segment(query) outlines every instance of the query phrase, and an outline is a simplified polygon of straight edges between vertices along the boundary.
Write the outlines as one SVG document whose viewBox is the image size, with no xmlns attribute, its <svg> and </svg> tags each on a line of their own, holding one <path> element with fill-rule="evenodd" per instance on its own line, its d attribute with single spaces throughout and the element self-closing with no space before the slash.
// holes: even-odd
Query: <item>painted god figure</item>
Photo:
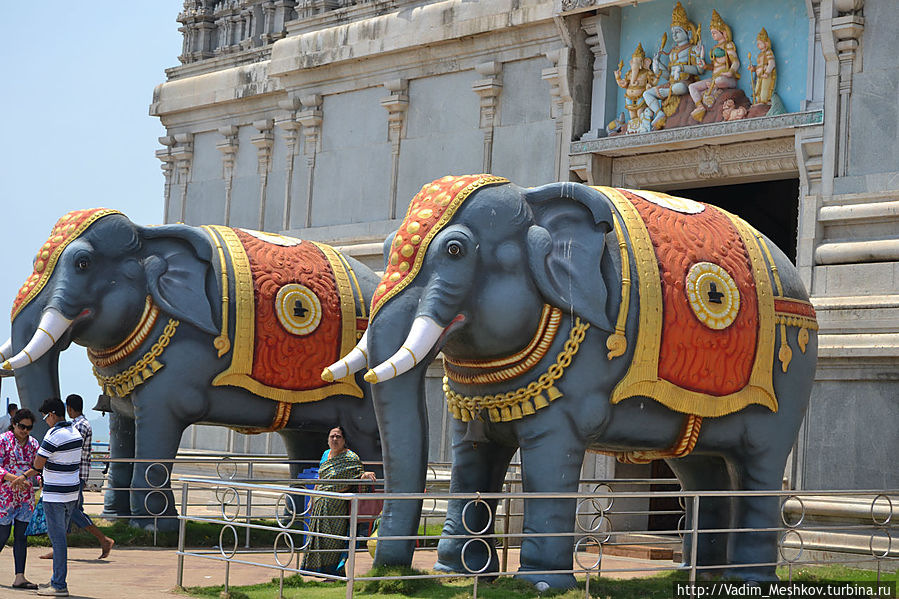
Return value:
<svg viewBox="0 0 899 599">
<path fill-rule="evenodd" d="M 629 62 L 630 69 L 624 78 L 621 73 L 623 66 L 623 61 L 619 62 L 618 68 L 615 72 L 615 78 L 619 87 L 625 89 L 625 106 L 632 120 L 638 120 L 646 105 L 643 95 L 646 90 L 657 83 L 658 77 L 651 69 L 652 61 L 645 56 L 642 44 L 638 44 Z"/>
<path fill-rule="evenodd" d="M 704 72 L 704 49 L 700 40 L 700 29 L 688 20 L 684 6 L 678 1 L 672 13 L 671 31 L 674 47 L 665 53 L 664 48 L 667 41 L 667 34 L 663 34 L 659 49 L 652 60 L 652 69 L 656 75 L 667 79 L 665 83 L 650 88 L 643 95 L 648 109 L 652 111 L 652 128 L 657 129 L 664 127 L 666 118 L 675 112 L 682 97 L 688 93 L 690 83 Z"/>
<path fill-rule="evenodd" d="M 708 108 L 711 108 L 722 89 L 735 88 L 739 77 L 740 63 L 735 43 L 733 41 L 731 29 L 723 20 L 716 10 L 713 10 L 710 25 L 711 36 L 716 43 L 709 52 L 710 66 L 703 61 L 703 67 L 708 70 L 711 66 L 712 74 L 710 78 L 689 84 L 689 92 L 696 106 L 690 115 L 695 121 L 701 122 Z"/>
<path fill-rule="evenodd" d="M 752 87 L 752 99 L 753 105 L 760 104 L 770 104 L 775 90 L 777 75 L 775 58 L 770 39 L 766 30 L 762 28 L 756 39 L 756 45 L 759 51 L 756 58 L 756 65 L 751 64 L 751 55 L 747 55 L 750 61 L 747 67 L 753 76 Z"/>
</svg>

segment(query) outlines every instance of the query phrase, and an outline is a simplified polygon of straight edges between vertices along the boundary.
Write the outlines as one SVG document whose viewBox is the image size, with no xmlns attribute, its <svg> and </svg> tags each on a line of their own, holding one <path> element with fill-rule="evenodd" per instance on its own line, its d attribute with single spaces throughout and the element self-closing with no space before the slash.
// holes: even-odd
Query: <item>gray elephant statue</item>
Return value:
<svg viewBox="0 0 899 599">
<path fill-rule="evenodd" d="M 585 450 L 601 451 L 633 463 L 665 458 L 686 490 L 780 490 L 785 466 L 806 409 L 816 368 L 817 332 L 816 316 L 794 266 L 778 248 L 741 219 L 713 206 L 659 193 L 561 183 L 523 189 L 498 176 L 475 175 L 440 179 L 424 186 L 412 201 L 400 229 L 385 244 L 386 271 L 374 295 L 367 337 L 345 362 L 335 364 L 324 374 L 346 376 L 348 362 L 361 369 L 367 362 L 382 441 L 387 493 L 422 492 L 429 444 L 424 382 L 426 368 L 441 349 L 445 357 L 444 389 L 453 421 L 452 492 L 499 492 L 510 458 L 520 449 L 524 491 L 576 493 Z M 522 539 L 519 576 L 541 588 L 573 586 L 573 575 L 532 572 L 571 569 L 576 501 L 529 498 L 525 501 L 523 531 L 543 534 Z M 697 566 L 734 566 L 728 574 L 751 579 L 773 578 L 774 566 L 738 566 L 776 562 L 777 533 L 770 531 L 700 534 L 697 546 Z M 698 525 L 703 529 L 778 527 L 778 498 L 757 496 L 702 498 Z M 397 500 L 384 503 L 375 564 L 410 564 L 413 542 L 387 538 L 416 534 L 421 504 Z M 464 571 L 460 553 L 465 538 L 442 538 L 438 548 L 437 570 Z M 465 552 L 468 567 L 497 571 L 496 551 L 476 542 Z M 462 522 L 464 501 L 450 500 L 443 534 L 469 536 Z M 465 516 L 469 530 L 489 530 L 487 509 L 468 509 Z"/>
<path fill-rule="evenodd" d="M 342 423 L 361 459 L 380 461 L 380 448 L 369 384 L 350 376 L 324 383 L 319 376 L 323 367 L 345 355 L 365 333 L 368 306 L 379 278 L 369 268 L 325 245 L 272 234 L 219 226 L 138 226 L 114 209 L 72 211 L 61 218 L 36 256 L 33 273 L 19 291 L 12 310 L 11 338 L 0 347 L 4 370 L 13 370 L 22 404 L 34 411 L 46 397 L 60 396 L 58 357 L 72 342 L 86 347 L 96 378 L 111 404 L 110 457 L 148 460 L 140 463 L 112 463 L 109 473 L 110 490 L 105 497 L 105 512 L 117 516 L 145 516 L 132 521 L 135 525 L 154 526 L 148 515 L 161 514 L 160 529 L 176 525 L 174 499 L 167 481 L 185 427 L 194 423 L 225 425 L 246 433 L 279 431 L 291 459 L 319 459 L 330 428 Z M 165 468 L 149 467 L 158 460 Z"/>
</svg>

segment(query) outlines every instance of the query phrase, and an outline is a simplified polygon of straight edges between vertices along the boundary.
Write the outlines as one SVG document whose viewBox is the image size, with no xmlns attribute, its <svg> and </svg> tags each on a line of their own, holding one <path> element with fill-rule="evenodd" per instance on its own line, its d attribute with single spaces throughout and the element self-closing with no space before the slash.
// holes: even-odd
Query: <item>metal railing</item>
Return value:
<svg viewBox="0 0 899 599">
<path fill-rule="evenodd" d="M 840 563 L 876 562 L 878 582 L 884 562 L 899 558 L 899 548 L 893 545 L 893 514 L 899 506 L 899 491 L 752 491 L 700 492 L 671 491 L 613 492 L 610 486 L 622 480 L 592 481 L 593 490 L 579 493 L 528 493 L 518 492 L 461 494 L 442 492 L 411 494 L 379 494 L 377 498 L 404 501 L 433 501 L 435 505 L 453 499 L 466 501 L 461 519 L 467 534 L 439 536 L 463 542 L 460 556 L 465 572 L 397 576 L 361 577 L 355 574 L 359 539 L 360 503 L 372 496 L 365 493 L 332 493 L 277 484 L 265 484 L 208 478 L 182 477 L 177 583 L 182 586 L 186 556 L 225 562 L 225 588 L 228 592 L 231 563 L 278 570 L 282 589 L 285 574 L 296 574 L 346 582 L 346 596 L 350 598 L 358 580 L 387 580 L 425 578 L 443 579 L 465 577 L 472 579 L 474 598 L 481 578 L 517 574 L 508 569 L 508 557 L 520 539 L 546 537 L 572 537 L 573 567 L 546 572 L 528 570 L 528 574 L 568 574 L 587 577 L 585 596 L 590 597 L 590 577 L 600 574 L 617 574 L 650 570 L 644 563 L 608 568 L 603 566 L 604 551 L 627 542 L 627 536 L 637 533 L 669 536 L 675 541 L 687 536 L 692 540 L 703 534 L 765 532 L 778 533 L 778 554 L 775 562 L 719 566 L 697 566 L 697 542 L 688 543 L 691 557 L 685 563 L 653 566 L 650 571 L 685 571 L 692 583 L 700 572 L 735 567 L 786 566 L 791 582 L 795 566 L 818 564 L 806 549 L 806 539 L 821 532 L 834 531 L 868 535 L 868 556 L 848 555 Z M 771 495 L 780 501 L 782 526 L 771 528 L 699 528 L 700 502 L 719 497 L 734 498 Z M 546 533 L 509 532 L 508 521 L 518 515 L 508 508 L 514 501 L 532 499 L 576 501 L 576 516 L 571 531 Z M 677 527 L 669 530 L 616 531 L 612 521 L 623 515 L 646 514 L 650 511 L 614 510 L 616 500 L 642 500 L 672 498 L 689 508 L 691 518 L 676 510 L 663 513 L 681 515 Z M 806 521 L 805 501 L 809 498 L 853 498 L 868 502 L 871 523 L 831 524 Z M 313 552 L 312 539 L 318 537 L 340 540 L 348 548 L 344 576 L 326 574 L 302 568 L 301 556 Z M 309 524 L 314 498 L 340 499 L 349 502 L 346 535 L 325 534 Z M 218 550 L 185 548 L 187 522 L 203 522 L 221 525 Z M 239 548 L 239 528 L 245 528 L 248 539 L 251 530 L 277 533 L 271 549 Z M 503 548 L 500 568 L 489 572 L 491 559 L 479 566 L 471 561 L 474 544 L 482 544 L 490 553 L 492 548 Z M 217 514 L 191 514 L 191 495 L 212 492 L 219 500 Z M 464 514 L 470 509 L 487 510 L 487 525 L 481 530 L 471 530 Z M 435 538 L 424 534 L 390 538 L 418 542 Z M 658 480 L 648 481 L 629 480 L 630 484 L 659 484 Z M 496 500 L 505 509 L 493 511 L 489 502 Z M 298 509 L 296 497 L 303 497 L 303 510 Z M 420 547 L 415 551 L 433 551 L 433 547 Z M 271 552 L 273 559 L 262 559 Z M 253 508 L 247 499 L 254 498 Z"/>
</svg>

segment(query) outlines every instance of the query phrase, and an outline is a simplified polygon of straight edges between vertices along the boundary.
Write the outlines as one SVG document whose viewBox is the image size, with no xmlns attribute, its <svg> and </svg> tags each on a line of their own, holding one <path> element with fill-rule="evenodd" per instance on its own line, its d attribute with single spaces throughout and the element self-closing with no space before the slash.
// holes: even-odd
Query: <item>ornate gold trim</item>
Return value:
<svg viewBox="0 0 899 599">
<path fill-rule="evenodd" d="M 153 303 L 152 298 L 148 295 L 145 301 L 145 306 L 141 318 L 133 330 L 123 341 L 112 348 L 105 350 L 87 350 L 88 357 L 94 366 L 104 368 L 112 365 L 124 359 L 133 353 L 146 339 L 155 324 L 159 311 L 158 307 Z"/>
<path fill-rule="evenodd" d="M 778 407 L 768 365 L 773 364 L 774 337 L 763 333 L 774 328 L 773 297 L 764 259 L 747 224 L 738 218 L 722 210 L 735 226 L 747 249 L 754 275 L 759 309 L 759 337 L 749 383 L 741 390 L 725 396 L 714 396 L 684 389 L 658 377 L 658 364 L 662 325 L 662 294 L 657 261 L 647 229 L 635 208 L 619 190 L 608 187 L 594 187 L 611 199 L 621 215 L 631 240 L 631 248 L 635 256 L 640 294 L 639 323 L 634 356 L 628 371 L 613 390 L 610 402 L 616 404 L 625 399 L 636 396 L 649 397 L 676 411 L 706 417 L 722 416 L 740 410 L 750 404 L 760 404 L 776 412 Z"/>
<path fill-rule="evenodd" d="M 134 364 L 124 371 L 116 375 L 108 376 L 99 374 L 97 367 L 93 367 L 93 372 L 104 393 L 109 396 L 123 398 L 128 396 L 134 389 L 151 377 L 165 365 L 158 360 L 173 337 L 180 322 L 174 319 L 170 319 L 160 336 L 150 349 Z"/>
<path fill-rule="evenodd" d="M 221 357 L 231 349 L 231 343 L 228 335 L 229 319 L 229 308 L 230 300 L 227 267 L 227 263 L 224 250 L 218 237 L 215 233 L 213 228 L 204 224 L 203 228 L 211 238 L 217 250 L 219 258 L 221 274 L 222 314 L 222 318 L 221 331 L 219 336 L 215 338 L 213 344 L 218 353 L 218 357 Z"/>
<path fill-rule="evenodd" d="M 448 408 L 453 417 L 464 422 L 471 421 L 480 410 L 486 410 L 491 422 L 508 421 L 519 419 L 547 406 L 563 395 L 554 385 L 562 376 L 576 354 L 590 327 L 590 323 L 582 323 L 578 317 L 555 361 L 546 372 L 524 387 L 502 394 L 482 396 L 464 396 L 451 389 L 447 376 L 443 380 L 443 389 L 447 400 Z"/>
<path fill-rule="evenodd" d="M 95 222 L 103 217 L 116 214 L 122 214 L 120 211 L 111 209 L 100 209 L 87 218 L 73 231 L 66 233 L 66 237 L 59 245 L 55 247 L 45 266 L 40 271 L 38 280 L 20 303 L 16 306 L 11 314 L 11 321 L 15 319 L 18 314 L 26 306 L 41 292 L 49 279 L 61 254 L 70 243 L 79 237 Z"/>
<path fill-rule="evenodd" d="M 545 304 L 534 336 L 527 346 L 522 350 L 508 357 L 489 361 L 454 361 L 448 357 L 444 357 L 444 367 L 446 376 L 454 382 L 469 384 L 481 384 L 501 382 L 515 378 L 527 372 L 542 360 L 554 341 L 562 316 L 562 310 Z M 498 371 L 475 374 L 466 374 L 459 372 L 456 368 L 468 368 L 481 370 L 497 368 L 508 365 L 508 367 Z"/>
<path fill-rule="evenodd" d="M 692 452 L 698 440 L 703 417 L 691 414 L 687 414 L 679 438 L 672 447 L 666 450 L 638 450 L 625 452 L 605 451 L 596 451 L 595 453 L 616 457 L 619 462 L 629 464 L 645 464 L 657 459 L 676 458 L 684 457 Z"/>
<path fill-rule="evenodd" d="M 237 432 L 244 434 L 257 434 L 269 432 L 275 432 L 285 428 L 289 420 L 291 413 L 293 404 L 286 402 L 277 402 L 276 409 L 271 425 L 265 428 L 255 428 L 229 427 Z"/>
<path fill-rule="evenodd" d="M 439 219 L 435 222 L 421 242 L 414 262 L 408 274 L 389 290 L 377 299 L 377 303 L 372 305 L 369 316 L 373 318 L 378 309 L 408 285 L 417 275 L 424 260 L 427 248 L 432 240 L 453 217 L 466 198 L 478 189 L 491 185 L 509 183 L 507 178 L 490 175 L 485 175 L 470 183 L 459 191 Z"/>
<path fill-rule="evenodd" d="M 279 389 L 263 384 L 251 377 L 255 330 L 255 299 L 251 268 L 247 254 L 239 238 L 231 228 L 219 225 L 209 226 L 220 235 L 231 259 L 235 293 L 235 327 L 231 362 L 228 368 L 216 376 L 211 383 L 215 386 L 236 386 L 272 400 L 289 403 L 304 403 L 316 401 L 336 395 L 343 394 L 362 398 L 363 394 L 353 375 L 316 389 L 302 390 Z M 343 268 L 335 250 L 322 244 L 315 243 L 325 256 L 332 268 L 341 298 L 341 356 L 346 355 L 355 344 L 355 304 L 349 278 Z"/>
<path fill-rule="evenodd" d="M 629 256 L 626 237 L 623 232 L 619 216 L 613 213 L 614 228 L 618 241 L 622 276 L 621 299 L 614 333 L 607 338 L 606 345 L 608 352 L 607 356 L 609 360 L 624 354 L 627 348 L 626 329 L 626 323 L 629 311 L 630 293 L 632 283 L 631 278 Z"/>
</svg>

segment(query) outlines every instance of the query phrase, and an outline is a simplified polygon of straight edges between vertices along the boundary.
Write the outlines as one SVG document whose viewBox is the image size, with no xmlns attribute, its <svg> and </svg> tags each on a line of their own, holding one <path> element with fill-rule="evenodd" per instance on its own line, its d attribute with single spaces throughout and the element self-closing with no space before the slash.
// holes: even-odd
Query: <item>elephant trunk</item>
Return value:
<svg viewBox="0 0 899 599">
<path fill-rule="evenodd" d="M 428 365 L 420 362 L 405 373 L 373 386 L 372 391 L 380 431 L 386 482 L 385 490 L 389 493 L 422 493 L 425 487 L 428 452 L 428 419 L 425 398 L 424 374 Z M 382 513 L 375 565 L 410 565 L 414 548 L 414 540 L 388 540 L 392 536 L 415 536 L 419 523 L 422 504 L 421 500 L 386 500 Z M 385 361 L 405 339 L 410 311 L 406 297 L 396 299 L 381 310 L 371 324 L 370 346 L 372 359 L 380 363 Z"/>
<path fill-rule="evenodd" d="M 2 368 L 9 370 L 21 368 L 37 361 L 55 345 L 71 324 L 72 320 L 67 318 L 55 308 L 49 307 L 44 310 L 39 323 L 30 340 L 21 351 L 2 364 Z"/>
</svg>

